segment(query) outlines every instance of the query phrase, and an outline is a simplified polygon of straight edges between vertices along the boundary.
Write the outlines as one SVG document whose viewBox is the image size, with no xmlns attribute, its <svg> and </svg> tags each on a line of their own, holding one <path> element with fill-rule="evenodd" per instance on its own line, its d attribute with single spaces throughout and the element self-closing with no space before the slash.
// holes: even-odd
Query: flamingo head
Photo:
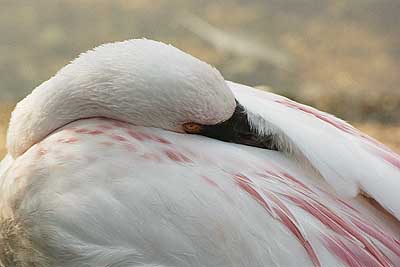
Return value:
<svg viewBox="0 0 400 267">
<path fill-rule="evenodd" d="M 73 121 L 84 118 L 101 117 L 119 120 L 146 127 L 155 127 L 177 132 L 196 133 L 228 141 L 237 141 L 231 133 L 236 129 L 249 130 L 248 122 L 228 85 L 218 70 L 170 45 L 144 39 L 135 39 L 122 42 L 106 44 L 84 53 L 59 71 L 56 75 L 33 90 L 33 92 L 18 104 L 12 115 L 8 132 L 8 151 L 14 158 L 22 153 L 57 129 Z"/>
</svg>

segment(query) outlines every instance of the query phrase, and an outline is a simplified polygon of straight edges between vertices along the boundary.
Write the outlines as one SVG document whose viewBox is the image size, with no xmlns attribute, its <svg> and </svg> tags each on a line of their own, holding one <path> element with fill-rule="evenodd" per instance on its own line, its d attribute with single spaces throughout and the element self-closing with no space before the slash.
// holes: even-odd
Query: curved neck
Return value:
<svg viewBox="0 0 400 267">
<path fill-rule="evenodd" d="M 137 92 L 127 87 L 122 87 L 116 88 L 111 92 L 98 89 L 94 80 L 83 88 L 82 85 L 75 84 L 73 80 L 69 80 L 68 77 L 58 75 L 38 87 L 29 95 L 18 104 L 12 114 L 7 135 L 7 146 L 9 154 L 14 158 L 22 154 L 32 146 L 42 140 L 48 135 L 57 129 L 77 119 L 95 117 L 103 117 L 125 121 L 131 123 L 145 124 L 144 117 L 139 116 L 140 104 L 135 101 L 138 97 Z"/>
<path fill-rule="evenodd" d="M 205 63 L 171 46 L 149 40 L 139 39 L 104 45 L 84 54 L 62 69 L 53 77 L 39 86 L 28 96 L 18 104 L 12 115 L 7 137 L 7 146 L 9 154 L 14 158 L 22 154 L 32 146 L 40 141 L 55 130 L 73 121 L 84 118 L 101 117 L 119 120 L 142 126 L 151 126 L 179 132 L 182 131 L 182 123 L 192 121 L 204 124 L 215 124 L 227 119 L 231 116 L 235 108 L 234 96 L 218 71 Z"/>
</svg>

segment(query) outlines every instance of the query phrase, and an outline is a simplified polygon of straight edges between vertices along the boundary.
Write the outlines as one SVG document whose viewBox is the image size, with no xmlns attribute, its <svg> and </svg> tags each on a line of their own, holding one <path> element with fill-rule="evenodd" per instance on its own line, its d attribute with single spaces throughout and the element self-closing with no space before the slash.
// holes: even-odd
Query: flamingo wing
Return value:
<svg viewBox="0 0 400 267">
<path fill-rule="evenodd" d="M 400 195 L 397 191 L 400 187 L 400 156 L 382 144 L 343 121 L 331 115 L 308 106 L 297 103 L 284 97 L 235 83 L 229 82 L 230 87 L 238 100 L 245 107 L 251 126 L 261 135 L 271 135 L 276 140 L 277 146 L 289 156 L 310 165 L 313 169 L 335 189 L 337 194 L 348 198 L 354 197 L 361 193 L 375 200 L 400 221 Z"/>
</svg>

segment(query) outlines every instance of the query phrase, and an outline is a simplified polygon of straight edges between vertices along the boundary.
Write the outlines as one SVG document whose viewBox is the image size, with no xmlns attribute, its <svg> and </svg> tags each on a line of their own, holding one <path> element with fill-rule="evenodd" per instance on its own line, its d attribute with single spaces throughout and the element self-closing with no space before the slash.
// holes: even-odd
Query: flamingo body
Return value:
<svg viewBox="0 0 400 267">
<path fill-rule="evenodd" d="M 255 266 L 400 266 L 400 243 L 399 204 L 395 188 L 399 181 L 399 156 L 374 140 L 330 115 L 273 94 L 263 92 L 234 83 L 228 82 L 219 89 L 229 88 L 237 101 L 242 104 L 257 138 L 270 135 L 277 151 L 221 141 L 203 136 L 186 134 L 177 129 L 171 131 L 169 122 L 162 123 L 167 129 L 153 125 L 138 125 L 124 118 L 76 118 L 59 127 L 45 116 L 40 122 L 18 123 L 19 130 L 30 125 L 44 125 L 50 132 L 32 145 L 26 145 L 37 137 L 33 131 L 26 140 L 9 139 L 25 146 L 10 144 L 15 153 L 6 157 L 0 165 L 0 246 L 0 266 L 11 263 L 17 266 L 130 266 Z M 28 111 L 29 97 L 13 116 L 34 118 L 38 114 L 47 114 Z M 105 116 L 115 109 L 122 114 L 119 106 L 108 107 L 98 116 Z M 217 118 L 232 114 L 221 109 Z M 219 94 L 220 99 L 231 99 L 228 93 Z M 10 234 L 9 225 L 13 226 L 18 235 Z M 200 118 L 206 120 L 207 110 Z M 171 111 L 172 105 L 163 107 Z M 47 131 L 39 131 L 41 137 Z"/>
</svg>

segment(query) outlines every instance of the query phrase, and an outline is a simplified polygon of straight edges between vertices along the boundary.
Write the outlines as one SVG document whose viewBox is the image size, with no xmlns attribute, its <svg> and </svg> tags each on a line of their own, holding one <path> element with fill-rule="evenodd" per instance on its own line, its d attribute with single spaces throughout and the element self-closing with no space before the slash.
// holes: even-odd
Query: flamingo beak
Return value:
<svg viewBox="0 0 400 267">
<path fill-rule="evenodd" d="M 250 124 L 248 119 L 248 115 L 244 107 L 236 100 L 236 108 L 232 116 L 227 120 L 223 122 L 213 125 L 201 125 L 195 133 L 201 135 L 226 142 L 228 142 L 246 145 L 273 150 L 278 150 L 274 142 L 273 136 L 269 135 L 268 136 L 259 134 Z"/>
</svg>

